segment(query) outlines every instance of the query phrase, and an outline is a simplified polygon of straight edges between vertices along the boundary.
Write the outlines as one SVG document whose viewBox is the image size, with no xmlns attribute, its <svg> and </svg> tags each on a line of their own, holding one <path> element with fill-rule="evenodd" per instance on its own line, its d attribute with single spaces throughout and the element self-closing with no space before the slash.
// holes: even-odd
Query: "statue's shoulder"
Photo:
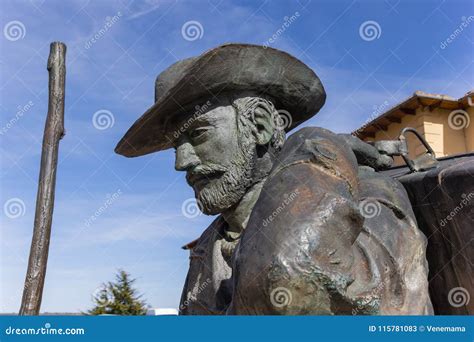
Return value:
<svg viewBox="0 0 474 342">
<path fill-rule="evenodd" d="M 311 126 L 306 126 L 308 127 L 301 128 L 296 131 L 287 137 L 287 142 L 286 140 L 285 145 L 293 143 L 296 140 L 300 141 L 310 139 L 325 139 L 340 143 L 344 141 L 339 136 L 339 135 L 327 129 L 321 127 Z"/>
<path fill-rule="evenodd" d="M 339 159 L 344 159 L 357 168 L 357 161 L 349 145 L 337 134 L 329 130 L 319 127 L 304 127 L 290 135 L 283 146 L 278 159 L 284 162 L 300 159 L 310 158 L 314 161 L 327 160 L 337 161 Z"/>
<path fill-rule="evenodd" d="M 283 146 L 273 167 L 269 178 L 273 177 L 284 169 L 298 167 L 297 165 L 303 163 L 308 163 L 321 170 L 325 174 L 338 178 L 356 193 L 358 188 L 357 181 L 357 176 L 358 164 L 355 156 L 351 149 L 339 135 L 326 129 L 318 127 L 304 127 L 289 136 L 287 140 Z"/>
</svg>

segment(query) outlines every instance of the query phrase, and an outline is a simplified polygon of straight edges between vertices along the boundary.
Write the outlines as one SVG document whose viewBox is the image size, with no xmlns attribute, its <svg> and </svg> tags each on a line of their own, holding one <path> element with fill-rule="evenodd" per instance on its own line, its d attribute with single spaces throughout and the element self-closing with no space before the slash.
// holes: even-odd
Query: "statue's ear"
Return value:
<svg viewBox="0 0 474 342">
<path fill-rule="evenodd" d="M 254 120 L 255 128 L 254 132 L 256 139 L 257 145 L 265 145 L 270 142 L 274 132 L 275 128 L 273 121 L 273 117 L 271 112 L 267 106 L 258 105 L 254 111 Z"/>
</svg>

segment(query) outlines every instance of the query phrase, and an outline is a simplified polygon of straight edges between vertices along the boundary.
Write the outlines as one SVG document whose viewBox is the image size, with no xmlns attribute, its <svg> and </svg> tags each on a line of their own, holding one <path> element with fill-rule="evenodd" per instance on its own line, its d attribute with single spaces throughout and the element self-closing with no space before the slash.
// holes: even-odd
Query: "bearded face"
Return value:
<svg viewBox="0 0 474 342">
<path fill-rule="evenodd" d="M 200 207 L 205 214 L 212 215 L 219 213 L 231 207 L 239 201 L 251 185 L 252 179 L 253 162 L 255 155 L 255 143 L 249 127 L 239 124 L 236 110 L 230 105 L 228 106 L 219 106 L 196 118 L 186 133 L 179 139 L 176 151 L 176 169 L 186 171 L 186 178 L 189 185 L 193 188 Z"/>
<path fill-rule="evenodd" d="M 272 122 L 274 109 L 272 105 L 267 102 L 268 108 L 260 107 L 259 111 L 255 110 L 260 103 L 258 99 L 249 97 L 233 101 L 227 100 L 203 114 L 193 118 L 188 130 L 177 140 L 175 169 L 187 172 L 186 177 L 188 184 L 193 188 L 201 210 L 206 214 L 211 215 L 221 213 L 238 203 L 253 184 L 254 168 L 257 156 L 257 146 L 259 138 L 267 143 L 271 140 L 273 131 L 259 133 L 257 126 L 271 127 L 266 122 Z M 257 125 L 256 120 L 260 120 L 263 125 Z M 255 120 L 255 115 L 261 116 Z"/>
<path fill-rule="evenodd" d="M 230 155 L 228 165 L 210 163 L 197 166 L 192 171 L 188 171 L 186 178 L 189 185 L 193 187 L 199 205 L 201 209 L 205 214 L 212 215 L 219 213 L 231 207 L 239 201 L 252 184 L 252 176 L 253 164 L 255 153 L 255 143 L 248 139 L 244 143 L 240 144 L 239 148 Z"/>
</svg>

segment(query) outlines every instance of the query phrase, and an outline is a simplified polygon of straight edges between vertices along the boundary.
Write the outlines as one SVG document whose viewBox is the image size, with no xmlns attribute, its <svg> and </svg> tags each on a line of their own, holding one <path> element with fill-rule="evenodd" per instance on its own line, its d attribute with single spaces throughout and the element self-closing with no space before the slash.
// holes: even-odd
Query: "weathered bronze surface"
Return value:
<svg viewBox="0 0 474 342">
<path fill-rule="evenodd" d="M 435 313 L 445 315 L 451 314 L 458 315 L 474 315 L 474 301 L 470 296 L 474 291 L 474 180 L 474 154 L 456 157 L 446 158 L 439 161 L 439 167 L 424 172 L 410 173 L 407 166 L 383 172 L 401 181 L 406 189 L 416 216 L 419 227 L 428 238 L 427 257 L 429 261 L 429 287 Z"/>
<path fill-rule="evenodd" d="M 50 48 L 50 53 L 47 68 L 49 72 L 49 96 L 48 109 L 43 140 L 40 171 L 36 204 L 34 227 L 29 259 L 20 311 L 20 315 L 38 315 L 40 309 L 47 265 L 55 194 L 56 172 L 58 159 L 59 141 L 64 135 L 64 110 L 66 63 L 65 59 L 66 51 L 66 45 L 59 42 L 52 42 Z"/>
<path fill-rule="evenodd" d="M 303 128 L 289 138 L 264 186 L 260 197 L 254 208 L 248 225 L 235 255 L 234 268 L 234 294 L 229 313 L 244 314 L 324 314 L 430 314 L 431 310 L 426 281 L 425 238 L 419 231 L 403 187 L 397 182 L 374 172 L 371 168 L 358 166 L 351 149 L 334 134 L 319 128 Z M 284 202 L 285 194 L 298 194 L 285 208 L 284 214 L 277 215 L 270 225 L 264 223 Z"/>
<path fill-rule="evenodd" d="M 180 314 L 270 314 L 293 315 L 320 314 L 432 314 L 427 278 L 428 268 L 425 255 L 426 239 L 419 230 L 405 190 L 400 183 L 376 171 L 390 167 L 393 159 L 352 136 L 335 134 L 322 128 L 308 127 L 298 130 L 286 139 L 285 132 L 297 126 L 317 113 L 325 102 L 325 91 L 317 75 L 299 60 L 281 51 L 247 44 L 228 44 L 209 51 L 200 56 L 178 62 L 159 75 L 156 84 L 156 102 L 130 129 L 116 147 L 116 152 L 131 157 L 174 147 L 176 151 L 175 169 L 186 172 L 186 180 L 193 189 L 201 210 L 207 215 L 219 215 L 197 240 L 185 245 L 190 251 L 190 265 L 180 304 Z"/>
</svg>

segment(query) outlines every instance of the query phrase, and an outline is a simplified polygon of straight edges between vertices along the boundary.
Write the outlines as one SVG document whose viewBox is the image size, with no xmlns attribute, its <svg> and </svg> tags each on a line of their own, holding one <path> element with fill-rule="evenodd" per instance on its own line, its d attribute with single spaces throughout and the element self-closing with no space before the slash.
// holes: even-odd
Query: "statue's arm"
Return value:
<svg viewBox="0 0 474 342">
<path fill-rule="evenodd" d="M 344 140 L 346 144 L 350 147 L 357 159 L 358 164 L 371 167 L 376 170 L 383 170 L 388 168 L 392 166 L 393 162 L 393 158 L 387 155 L 382 154 L 373 146 L 350 134 L 338 134 L 339 137 Z"/>
</svg>

